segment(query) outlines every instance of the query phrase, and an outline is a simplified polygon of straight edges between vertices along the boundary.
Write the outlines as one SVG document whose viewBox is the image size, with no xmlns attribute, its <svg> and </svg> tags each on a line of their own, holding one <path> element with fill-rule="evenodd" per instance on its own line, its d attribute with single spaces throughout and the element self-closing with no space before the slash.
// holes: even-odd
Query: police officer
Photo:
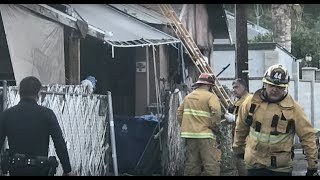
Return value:
<svg viewBox="0 0 320 180">
<path fill-rule="evenodd" d="M 234 140 L 235 122 L 240 106 L 248 97 L 252 97 L 252 93 L 251 95 L 248 91 L 247 84 L 244 79 L 240 78 L 236 78 L 232 83 L 233 93 L 236 98 L 237 98 L 234 104 L 233 112 L 232 113 L 226 112 L 224 116 L 228 122 L 232 123 L 232 137 Z M 247 175 L 247 171 L 245 167 L 245 164 L 242 158 L 239 158 L 235 157 L 236 169 L 237 167 L 238 175 L 241 176 L 245 176 Z"/>
<path fill-rule="evenodd" d="M 40 95 L 41 83 L 36 77 L 30 76 L 22 80 L 19 87 L 20 101 L 17 105 L 5 110 L 0 116 L 0 147 L 2 147 L 6 136 L 8 139 L 10 161 L 9 168 L 9 172 L 10 176 L 47 176 L 50 170 L 50 161 L 48 157 L 49 141 L 49 137 L 51 136 L 58 156 L 63 168 L 63 175 L 69 175 L 71 168 L 66 144 L 56 117 L 52 110 L 37 104 Z"/>
<path fill-rule="evenodd" d="M 178 108 L 177 113 L 177 119 L 181 127 L 181 137 L 186 139 L 186 160 L 185 164 L 184 175 L 208 175 L 215 176 L 220 175 L 220 158 L 221 154 L 220 149 L 217 148 L 217 144 L 216 137 L 212 130 L 217 127 L 221 120 L 221 108 L 218 97 L 210 91 L 213 85 L 214 86 L 215 81 L 212 75 L 207 73 L 202 73 L 194 86 L 195 89 L 185 97 L 182 103 Z M 203 173 L 201 169 L 203 166 Z"/>
<path fill-rule="evenodd" d="M 264 84 L 263 88 L 255 92 L 252 98 L 247 98 L 239 109 L 238 118 L 236 122 L 235 136 L 233 146 L 234 151 L 237 153 L 238 157 L 243 157 L 246 163 L 249 176 L 270 176 L 274 175 L 279 176 L 292 176 L 293 164 L 292 151 L 293 149 L 294 135 L 297 134 L 301 144 L 306 153 L 308 164 L 308 170 L 306 175 L 317 175 L 317 151 L 314 128 L 310 123 L 302 107 L 288 94 L 287 89 L 290 79 L 287 69 L 282 64 L 277 64 L 268 68 L 262 80 Z"/>
</svg>

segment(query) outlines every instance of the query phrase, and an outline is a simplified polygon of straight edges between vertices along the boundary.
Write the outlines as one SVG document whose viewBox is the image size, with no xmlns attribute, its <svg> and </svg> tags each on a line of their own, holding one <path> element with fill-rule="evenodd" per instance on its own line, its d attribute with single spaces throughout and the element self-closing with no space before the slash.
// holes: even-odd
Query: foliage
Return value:
<svg viewBox="0 0 320 180">
<path fill-rule="evenodd" d="M 256 24 L 259 18 L 259 26 L 263 27 L 270 30 L 272 29 L 272 23 L 271 8 L 271 4 L 250 4 L 249 3 L 247 12 L 248 14 L 248 21 L 250 21 Z M 262 8 L 259 8 L 260 7 Z"/>
<path fill-rule="evenodd" d="M 303 10 L 303 12 L 302 21 L 306 23 L 305 24 L 307 27 L 312 29 L 316 27 L 319 22 L 320 13 L 319 8 L 320 8 L 320 4 L 302 4 Z"/>
<path fill-rule="evenodd" d="M 259 4 L 261 8 L 257 12 L 258 8 L 257 4 L 248 4 L 247 9 L 247 17 L 248 21 L 255 23 L 257 23 L 258 18 L 260 15 L 259 21 L 259 25 L 267 29 L 272 29 L 271 10 L 271 4 Z M 233 4 L 224 4 L 224 8 L 228 11 L 235 14 L 235 5 Z"/>
<path fill-rule="evenodd" d="M 295 57 L 299 59 L 303 59 L 307 53 L 312 56 L 312 61 L 310 65 L 317 68 L 320 64 L 320 51 L 319 47 L 320 43 L 320 4 L 300 4 L 303 10 L 301 20 L 299 20 L 294 12 L 292 12 L 292 26 L 291 37 L 292 43 L 291 52 Z M 260 4 L 263 10 L 258 13 L 257 10 L 258 6 L 255 4 L 248 4 L 247 8 L 248 20 L 255 23 L 257 22 L 257 17 L 259 17 L 259 25 L 265 28 L 270 30 L 272 32 L 272 21 L 271 4 Z M 272 33 L 265 35 L 259 35 L 249 42 L 273 42 Z M 234 4 L 225 5 L 225 9 L 233 13 L 234 13 Z"/>
<path fill-rule="evenodd" d="M 255 39 L 249 40 L 248 41 L 249 43 L 258 42 L 273 42 L 273 40 L 272 33 L 269 33 L 265 34 L 260 34 L 257 36 L 253 38 Z"/>
<path fill-rule="evenodd" d="M 306 27 L 304 28 L 300 28 L 293 32 L 292 35 L 292 53 L 295 57 L 300 58 L 304 58 L 306 54 L 311 54 L 312 58 L 311 66 L 316 67 L 318 67 L 319 62 L 320 58 L 320 52 L 318 47 L 320 46 L 320 32 L 313 29 L 310 29 Z"/>
<path fill-rule="evenodd" d="M 319 4 L 304 4 L 306 5 L 302 5 L 304 11 L 302 17 L 301 21 L 294 21 L 295 23 L 292 29 L 292 38 L 291 36 L 292 44 L 292 54 L 296 57 L 300 59 L 304 58 L 306 54 L 310 54 L 312 57 L 312 61 L 310 65 L 314 67 L 318 67 L 319 66 L 320 56 L 320 51 L 318 47 L 319 47 L 320 43 L 320 14 L 319 10 L 320 6 Z"/>
</svg>

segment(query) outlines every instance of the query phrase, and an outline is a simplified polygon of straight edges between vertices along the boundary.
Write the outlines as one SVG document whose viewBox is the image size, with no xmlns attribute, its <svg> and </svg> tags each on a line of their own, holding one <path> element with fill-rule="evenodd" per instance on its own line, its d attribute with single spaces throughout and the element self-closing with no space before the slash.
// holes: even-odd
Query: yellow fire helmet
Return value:
<svg viewBox="0 0 320 180">
<path fill-rule="evenodd" d="M 288 87 L 290 81 L 290 77 L 288 73 L 288 71 L 284 66 L 280 64 L 276 64 L 269 67 L 265 73 L 265 74 L 262 80 L 265 83 L 276 86 L 283 87 Z"/>
</svg>

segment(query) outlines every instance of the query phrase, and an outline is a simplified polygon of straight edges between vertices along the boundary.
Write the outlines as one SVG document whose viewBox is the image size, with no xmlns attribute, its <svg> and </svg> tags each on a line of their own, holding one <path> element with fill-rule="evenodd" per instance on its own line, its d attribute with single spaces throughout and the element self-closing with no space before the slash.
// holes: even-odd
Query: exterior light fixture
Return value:
<svg viewBox="0 0 320 180">
<path fill-rule="evenodd" d="M 312 58 L 310 54 L 306 54 L 305 59 L 307 62 L 311 62 L 312 60 Z"/>
<path fill-rule="evenodd" d="M 310 54 L 306 54 L 305 58 L 306 64 L 309 68 L 311 66 L 312 56 Z"/>
</svg>

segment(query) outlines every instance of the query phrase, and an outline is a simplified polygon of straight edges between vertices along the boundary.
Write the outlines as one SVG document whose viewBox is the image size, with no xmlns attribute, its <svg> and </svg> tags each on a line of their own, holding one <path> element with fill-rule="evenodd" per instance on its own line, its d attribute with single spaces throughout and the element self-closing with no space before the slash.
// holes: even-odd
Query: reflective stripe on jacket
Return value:
<svg viewBox="0 0 320 180">
<path fill-rule="evenodd" d="M 211 138 L 215 139 L 215 135 L 213 133 L 211 129 L 219 124 L 221 120 L 221 109 L 220 102 L 217 96 L 211 92 L 205 89 L 200 86 L 185 97 L 182 103 L 179 107 L 177 111 L 177 119 L 181 127 L 181 137 L 188 138 Z"/>
<path fill-rule="evenodd" d="M 269 134 L 258 132 L 256 132 L 255 129 L 251 128 L 250 129 L 249 135 L 251 138 L 264 143 L 275 144 L 282 143 L 287 141 L 293 139 L 294 135 L 293 133 L 282 134 L 276 135 L 272 135 L 268 133 Z"/>
<path fill-rule="evenodd" d="M 245 100 L 239 110 L 238 117 L 236 123 L 235 136 L 233 146 L 234 151 L 237 153 L 245 153 L 245 161 L 248 168 L 267 168 L 276 171 L 288 172 L 292 171 L 293 163 L 291 156 L 291 153 L 294 141 L 294 134 L 297 134 L 303 148 L 304 148 L 308 163 L 308 168 L 317 168 L 317 149 L 315 139 L 315 133 L 314 129 L 301 106 L 288 95 L 281 101 L 277 103 L 271 103 L 261 100 L 260 95 L 262 90 L 258 90 L 252 97 Z M 248 120 L 250 115 L 249 110 L 252 106 L 252 104 L 256 105 L 252 114 L 252 121 Z"/>
</svg>

